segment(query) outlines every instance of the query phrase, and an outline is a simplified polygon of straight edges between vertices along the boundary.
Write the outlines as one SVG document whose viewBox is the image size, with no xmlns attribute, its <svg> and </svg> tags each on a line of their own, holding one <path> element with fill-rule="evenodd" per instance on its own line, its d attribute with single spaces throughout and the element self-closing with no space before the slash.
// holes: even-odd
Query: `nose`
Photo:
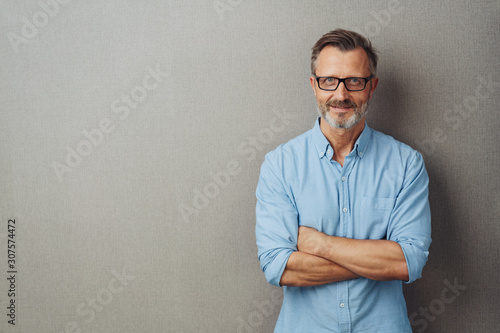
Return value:
<svg viewBox="0 0 500 333">
<path fill-rule="evenodd" d="M 340 83 L 335 92 L 336 92 L 337 98 L 342 101 L 347 99 L 349 94 L 349 92 L 346 87 L 345 85 L 345 81 Z"/>
</svg>

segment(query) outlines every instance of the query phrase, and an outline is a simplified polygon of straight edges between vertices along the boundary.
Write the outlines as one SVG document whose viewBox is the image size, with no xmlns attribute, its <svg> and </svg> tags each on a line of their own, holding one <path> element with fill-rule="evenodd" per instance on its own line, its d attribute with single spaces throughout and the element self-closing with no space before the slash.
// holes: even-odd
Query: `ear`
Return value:
<svg viewBox="0 0 500 333">
<path fill-rule="evenodd" d="M 313 90 L 315 97 L 316 95 L 316 88 L 315 90 L 316 78 L 315 80 L 314 76 L 310 76 L 310 83 Z"/>
<path fill-rule="evenodd" d="M 378 84 L 379 79 L 380 78 L 376 77 L 374 78 L 369 82 L 371 82 L 369 96 L 369 98 L 370 100 Z"/>
</svg>

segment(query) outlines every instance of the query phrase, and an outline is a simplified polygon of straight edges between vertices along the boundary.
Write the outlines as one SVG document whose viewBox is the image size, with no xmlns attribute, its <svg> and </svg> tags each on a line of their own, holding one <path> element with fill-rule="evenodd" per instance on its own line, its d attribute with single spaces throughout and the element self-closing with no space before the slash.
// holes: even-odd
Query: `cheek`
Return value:
<svg viewBox="0 0 500 333">
<path fill-rule="evenodd" d="M 316 95 L 316 99 L 318 103 L 323 104 L 324 104 L 332 98 L 332 96 L 331 94 L 319 93 L 319 91 Z"/>
<path fill-rule="evenodd" d="M 371 95 L 371 93 L 367 93 L 366 95 L 360 96 L 353 100 L 356 104 L 356 105 L 360 106 L 366 103 L 370 99 Z"/>
</svg>

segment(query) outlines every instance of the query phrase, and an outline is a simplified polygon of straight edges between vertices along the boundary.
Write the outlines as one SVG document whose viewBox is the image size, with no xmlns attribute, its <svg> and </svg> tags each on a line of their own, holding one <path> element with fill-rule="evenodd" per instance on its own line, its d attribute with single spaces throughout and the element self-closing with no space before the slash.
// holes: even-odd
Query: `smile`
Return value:
<svg viewBox="0 0 500 333">
<path fill-rule="evenodd" d="M 330 108 L 332 111 L 339 112 L 344 112 L 348 111 L 353 108 L 351 107 L 344 107 L 334 106 L 330 106 Z"/>
</svg>

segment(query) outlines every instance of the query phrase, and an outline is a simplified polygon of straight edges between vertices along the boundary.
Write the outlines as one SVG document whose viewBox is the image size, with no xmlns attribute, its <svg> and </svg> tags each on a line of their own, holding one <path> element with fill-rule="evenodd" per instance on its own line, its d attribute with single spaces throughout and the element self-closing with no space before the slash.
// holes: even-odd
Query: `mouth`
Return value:
<svg viewBox="0 0 500 333">
<path fill-rule="evenodd" d="M 352 106 L 340 106 L 330 105 L 329 107 L 331 111 L 338 112 L 347 112 L 352 109 Z"/>
</svg>

